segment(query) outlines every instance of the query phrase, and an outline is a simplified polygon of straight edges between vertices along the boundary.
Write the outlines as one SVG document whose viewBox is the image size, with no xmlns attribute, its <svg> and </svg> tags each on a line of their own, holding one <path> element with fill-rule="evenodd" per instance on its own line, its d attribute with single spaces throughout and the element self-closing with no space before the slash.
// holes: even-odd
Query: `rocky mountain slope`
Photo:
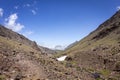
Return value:
<svg viewBox="0 0 120 80">
<path fill-rule="evenodd" d="M 120 33 L 119 35 L 120 31 L 119 28 L 120 30 L 120 11 L 117 12 L 109 19 L 99 26 L 96 30 L 92 32 L 86 37 L 79 41 L 79 43 L 74 46 L 70 49 L 65 52 L 66 53 L 71 52 L 78 51 L 78 49 L 80 49 L 79 51 L 84 51 L 89 49 L 90 50 L 95 47 L 101 44 L 101 45 L 105 45 L 103 44 L 108 45 L 114 45 L 119 43 Z M 112 42 L 109 42 L 110 41 Z"/>
<path fill-rule="evenodd" d="M 65 55 L 68 57 L 62 62 L 58 62 L 55 58 L 54 56 L 50 56 L 45 53 L 47 53 L 51 52 L 48 49 L 37 45 L 35 42 L 28 39 L 22 35 L 19 34 L 8 29 L 3 26 L 0 26 L 0 80 L 120 80 L 120 11 L 116 13 L 109 19 L 99 26 L 96 30 L 91 33 L 86 37 L 70 47 L 64 51 L 62 51 L 59 55 Z"/>
<path fill-rule="evenodd" d="M 6 28 L 1 25 L 0 26 L 0 36 L 5 37 L 9 39 L 13 39 L 12 40 L 20 42 L 21 46 L 23 44 L 27 44 L 25 45 L 30 46 L 34 48 L 35 49 L 39 50 L 39 49 L 35 41 L 31 41 L 25 37 L 24 36 L 12 31 L 12 30 Z"/>
<path fill-rule="evenodd" d="M 74 79 L 78 79 L 78 76 L 76 72 L 73 72 L 73 69 L 67 68 L 66 68 L 54 59 L 46 54 L 43 54 L 43 52 L 38 46 L 35 42 L 31 41 L 23 36 L 6 28 L 2 26 L 0 26 L 0 80 L 58 80 L 58 79 L 62 80 L 66 80 L 68 79 L 72 80 Z M 73 74 L 75 75 L 72 75 Z"/>
<path fill-rule="evenodd" d="M 95 79 L 100 80 L 120 80 L 120 47 L 120 11 L 118 11 L 109 19 L 99 26 L 96 30 L 92 32 L 87 36 L 83 39 L 78 42 L 77 44 L 61 53 L 61 55 L 67 55 L 68 57 L 66 59 L 66 64 L 72 65 L 69 67 L 75 68 L 79 70 L 90 72 L 92 74 L 97 75 L 94 73 L 99 73 L 99 77 L 97 79 L 95 76 Z"/>
<path fill-rule="evenodd" d="M 0 25 L 1 26 L 0 29 L 0 36 L 5 37 L 12 40 L 16 41 L 20 43 L 20 45 L 24 44 L 28 46 L 30 46 L 35 49 L 41 51 L 41 53 L 51 54 L 56 53 L 55 51 L 48 48 L 37 45 L 38 44 L 34 41 L 32 41 L 28 39 L 22 35 L 12 31 L 12 30 L 6 28 Z"/>
</svg>

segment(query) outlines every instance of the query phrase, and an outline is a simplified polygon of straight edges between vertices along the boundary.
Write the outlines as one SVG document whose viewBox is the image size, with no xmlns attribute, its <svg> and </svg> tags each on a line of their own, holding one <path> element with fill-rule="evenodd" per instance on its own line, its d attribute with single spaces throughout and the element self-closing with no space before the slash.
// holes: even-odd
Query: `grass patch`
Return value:
<svg viewBox="0 0 120 80">
<path fill-rule="evenodd" d="M 4 75 L 0 75 L 0 80 L 6 80 Z"/>
<path fill-rule="evenodd" d="M 28 46 L 24 44 L 20 45 L 22 43 L 20 43 L 16 41 L 11 40 L 0 36 L 0 43 L 5 46 L 0 47 L 2 48 L 5 48 L 6 50 L 6 48 L 10 50 L 14 50 L 12 49 L 19 51 L 25 51 L 26 53 L 26 51 L 30 52 L 30 51 L 34 52 L 38 52 L 30 46 Z"/>
<path fill-rule="evenodd" d="M 106 69 L 102 69 L 104 70 L 100 70 L 99 73 L 105 77 L 108 77 L 110 75 L 111 71 Z"/>
</svg>

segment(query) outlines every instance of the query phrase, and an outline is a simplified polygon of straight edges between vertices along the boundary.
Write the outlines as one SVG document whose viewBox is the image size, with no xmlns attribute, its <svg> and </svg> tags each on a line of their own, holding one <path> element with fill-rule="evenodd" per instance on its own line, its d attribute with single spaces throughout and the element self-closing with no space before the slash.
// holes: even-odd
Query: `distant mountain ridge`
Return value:
<svg viewBox="0 0 120 80">
<path fill-rule="evenodd" d="M 17 41 L 21 43 L 20 45 L 24 44 L 28 46 L 30 46 L 35 49 L 41 51 L 43 53 L 49 54 L 56 53 L 55 51 L 41 46 L 37 45 L 38 44 L 34 41 L 32 41 L 22 35 L 15 32 L 11 30 L 4 27 L 5 26 L 0 25 L 0 36 L 5 37 L 9 39 L 11 39 Z"/>
<path fill-rule="evenodd" d="M 58 53 L 54 50 L 50 49 L 46 47 L 39 46 L 39 47 L 42 52 L 42 53 L 47 54 L 53 54 Z"/>
</svg>

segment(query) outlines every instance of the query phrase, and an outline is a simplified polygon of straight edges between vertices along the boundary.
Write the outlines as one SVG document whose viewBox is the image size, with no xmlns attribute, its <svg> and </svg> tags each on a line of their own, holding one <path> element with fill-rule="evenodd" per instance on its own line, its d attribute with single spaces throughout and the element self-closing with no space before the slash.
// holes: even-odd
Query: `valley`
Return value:
<svg viewBox="0 0 120 80">
<path fill-rule="evenodd" d="M 32 41 L 22 35 L 11 30 L 1 25 L 0 26 L 0 80 L 120 80 L 120 10 L 119 10 L 109 19 L 100 25 L 97 29 L 81 40 L 74 43 L 70 45 L 63 51 L 55 51 L 45 47 L 43 47 L 39 45 L 34 41 Z"/>
</svg>

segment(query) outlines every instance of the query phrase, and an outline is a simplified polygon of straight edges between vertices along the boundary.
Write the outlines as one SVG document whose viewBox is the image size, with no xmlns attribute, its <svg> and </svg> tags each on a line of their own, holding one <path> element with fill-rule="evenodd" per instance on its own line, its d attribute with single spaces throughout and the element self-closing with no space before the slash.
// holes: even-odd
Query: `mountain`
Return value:
<svg viewBox="0 0 120 80">
<path fill-rule="evenodd" d="M 37 44 L 35 41 L 32 41 L 28 39 L 22 35 L 12 31 L 12 30 L 6 28 L 0 25 L 1 26 L 0 29 L 0 36 L 5 37 L 12 40 L 16 41 L 20 43 L 20 45 L 24 44 L 28 46 L 30 46 L 35 49 L 41 51 L 41 53 L 52 54 L 53 53 L 57 53 L 55 51 L 48 48 L 43 47 L 38 45 Z"/>
<path fill-rule="evenodd" d="M 72 43 L 65 48 L 66 49 L 72 48 L 72 47 L 78 43 L 78 41 L 76 41 Z"/>
<path fill-rule="evenodd" d="M 55 50 L 61 50 L 61 51 L 65 49 L 65 46 L 60 45 L 56 45 L 54 49 Z"/>
<path fill-rule="evenodd" d="M 50 49 L 46 47 L 39 46 L 39 47 L 43 54 L 52 55 L 52 54 L 56 54 L 57 52 L 54 50 Z"/>
<path fill-rule="evenodd" d="M 78 44 L 76 44 L 73 48 L 72 46 L 71 50 L 74 50 L 71 52 L 74 52 L 75 49 L 80 49 L 80 51 L 84 51 L 92 48 L 97 46 L 101 44 L 102 45 L 107 44 L 108 45 L 112 45 L 113 42 L 113 46 L 114 45 L 116 45 L 114 43 L 119 43 L 119 39 L 120 35 L 119 37 L 120 33 L 119 35 L 120 31 L 119 32 L 120 25 L 119 27 L 120 23 L 120 17 L 119 19 L 120 15 L 120 11 L 119 11 L 115 14 L 109 19 L 99 26 L 96 30 L 92 32 L 86 37 L 78 42 Z M 67 49 L 66 53 L 70 51 L 70 49 L 68 50 Z M 111 42 L 109 42 L 110 40 Z"/>
<path fill-rule="evenodd" d="M 6 28 L 1 25 L 0 26 L 0 36 L 10 39 L 12 39 L 12 40 L 20 42 L 20 45 L 25 44 L 34 48 L 35 49 L 39 50 L 39 49 L 35 41 L 31 41 L 25 37 L 24 36 L 12 31 L 12 30 Z"/>
<path fill-rule="evenodd" d="M 87 36 L 75 44 L 75 45 L 61 53 L 61 55 L 67 55 L 68 57 L 66 59 L 66 64 L 72 65 L 70 67 L 78 69 L 77 71 L 81 71 L 90 73 L 90 75 L 93 75 L 96 80 L 116 80 L 120 80 L 119 71 L 120 73 L 120 11 L 117 11 L 111 18 L 107 20 L 99 26 L 96 30 L 92 32 Z M 96 78 L 97 75 L 97 79 Z"/>
<path fill-rule="evenodd" d="M 52 54 L 53 51 L 47 48 L 42 47 L 37 45 L 36 42 L 30 40 L 25 37 L 24 36 L 12 31 L 13 30 L 8 29 L 3 26 L 0 25 L 0 80 L 56 80 L 60 79 L 61 80 L 65 80 L 70 79 L 68 80 L 78 79 L 75 77 L 79 75 L 77 73 L 72 70 L 74 69 L 67 68 L 61 64 L 54 58 L 53 57 L 48 55 L 50 53 Z M 71 72 L 74 72 L 74 75 L 72 75 L 73 73 Z"/>
<path fill-rule="evenodd" d="M 0 26 L 0 80 L 120 80 L 120 11 L 118 11 L 109 19 L 102 24 L 94 31 L 84 38 L 76 43 L 71 44 L 66 50 L 62 51 L 61 51 L 56 55 L 52 54 L 52 50 L 45 48 L 41 46 L 37 45 L 37 43 L 28 39 L 22 35 L 12 31 L 13 30 L 8 29 L 1 25 Z M 66 56 L 64 61 L 61 62 L 57 61 L 56 57 L 60 56 L 62 55 Z M 50 56 L 47 54 L 50 53 Z"/>
</svg>

